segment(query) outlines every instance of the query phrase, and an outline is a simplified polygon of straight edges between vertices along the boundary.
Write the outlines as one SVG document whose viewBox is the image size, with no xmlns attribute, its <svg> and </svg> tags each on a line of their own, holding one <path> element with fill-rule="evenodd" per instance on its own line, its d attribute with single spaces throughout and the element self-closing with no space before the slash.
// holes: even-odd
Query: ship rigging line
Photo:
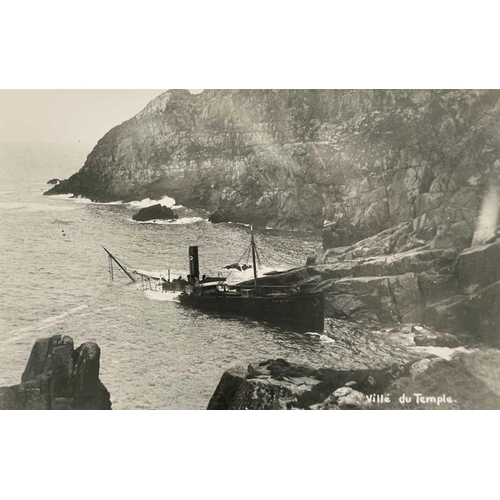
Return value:
<svg viewBox="0 0 500 500">
<path fill-rule="evenodd" d="M 245 257 L 246 255 L 246 259 L 245 262 L 249 261 L 248 260 L 251 247 L 251 243 L 245 250 L 244 252 L 239 259 L 236 264 L 239 265 L 239 264 Z M 230 277 L 233 272 L 234 272 L 235 268 L 233 268 L 229 273 L 226 278 L 226 280 Z"/>
</svg>

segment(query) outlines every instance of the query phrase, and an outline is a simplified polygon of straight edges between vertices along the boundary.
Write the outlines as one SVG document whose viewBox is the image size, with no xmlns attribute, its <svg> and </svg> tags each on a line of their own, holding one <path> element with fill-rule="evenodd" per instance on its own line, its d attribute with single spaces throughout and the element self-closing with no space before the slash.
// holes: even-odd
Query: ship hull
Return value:
<svg viewBox="0 0 500 500">
<path fill-rule="evenodd" d="M 267 295 L 248 297 L 244 297 L 237 295 L 231 295 L 223 293 L 205 294 L 198 295 L 189 293 L 183 293 L 178 297 L 181 304 L 203 310 L 253 318 L 259 320 L 295 327 L 303 331 L 324 332 L 324 297 L 322 293 L 273 296 Z"/>
</svg>

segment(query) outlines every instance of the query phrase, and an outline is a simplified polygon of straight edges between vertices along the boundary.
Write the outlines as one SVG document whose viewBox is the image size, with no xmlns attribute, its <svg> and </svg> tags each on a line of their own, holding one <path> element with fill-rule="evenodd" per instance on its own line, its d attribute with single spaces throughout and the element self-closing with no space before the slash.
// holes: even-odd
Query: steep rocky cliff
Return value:
<svg viewBox="0 0 500 500">
<path fill-rule="evenodd" d="M 103 201 L 170 195 L 183 205 L 218 210 L 217 220 L 239 221 L 290 229 L 322 228 L 326 220 L 325 247 L 347 245 L 404 221 L 415 220 L 416 230 L 397 245 L 411 247 L 451 232 L 460 245 L 471 241 L 473 220 L 477 215 L 482 193 L 500 169 L 500 120 L 499 91 L 432 90 L 210 90 L 196 96 L 184 91 L 169 91 L 156 98 L 139 114 L 108 132 L 98 143 L 79 172 L 51 189 L 49 193 L 72 193 Z"/>
</svg>

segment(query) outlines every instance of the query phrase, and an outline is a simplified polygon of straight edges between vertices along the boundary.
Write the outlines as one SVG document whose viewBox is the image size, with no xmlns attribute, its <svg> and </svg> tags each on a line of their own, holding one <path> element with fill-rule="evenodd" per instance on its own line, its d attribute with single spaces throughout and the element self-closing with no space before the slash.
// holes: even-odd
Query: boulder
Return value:
<svg viewBox="0 0 500 500">
<path fill-rule="evenodd" d="M 218 208 L 218 209 L 211 213 L 209 217 L 208 218 L 209 222 L 216 223 L 224 222 L 228 219 L 224 217 L 224 216 L 223 212 L 221 208 Z"/>
<path fill-rule="evenodd" d="M 412 364 L 409 369 L 409 374 L 411 379 L 415 379 L 419 375 L 424 372 L 436 363 L 440 361 L 440 358 L 436 357 L 434 358 L 425 358 L 418 361 Z"/>
<path fill-rule="evenodd" d="M 410 376 L 404 376 L 395 381 L 386 391 L 391 401 L 386 404 L 378 404 L 376 408 L 389 410 L 400 409 L 410 410 L 445 409 L 476 410 L 500 409 L 500 352 L 495 350 L 475 351 L 454 356 L 451 360 L 431 359 L 426 368 L 422 361 L 420 366 L 414 365 L 410 369 Z M 403 395 L 407 398 L 402 400 Z"/>
<path fill-rule="evenodd" d="M 412 273 L 396 276 L 370 276 L 342 278 L 333 283 L 332 295 L 350 296 L 350 301 L 345 301 L 343 311 L 348 318 L 352 311 L 361 311 L 365 309 L 373 312 L 381 322 L 417 322 L 421 320 L 423 315 L 422 300 L 416 276 Z M 342 303 L 340 301 L 336 301 L 337 307 Z"/>
<path fill-rule="evenodd" d="M 461 294 L 436 303 L 426 304 L 424 318 L 426 323 L 435 325 L 437 329 L 461 333 L 466 333 L 481 341 L 494 345 L 500 344 L 500 280 L 483 288 L 473 288 L 468 295 Z"/>
<path fill-rule="evenodd" d="M 60 180 L 56 178 L 52 179 L 47 182 L 47 184 L 52 185 L 56 185 L 60 183 Z"/>
<path fill-rule="evenodd" d="M 137 221 L 163 220 L 173 220 L 178 219 L 178 215 L 170 208 L 159 204 L 157 204 L 152 206 L 141 209 L 132 218 Z"/>
<path fill-rule="evenodd" d="M 248 368 L 238 367 L 227 370 L 223 375 L 208 405 L 208 410 L 232 410 L 249 409 L 258 410 L 277 409 L 281 410 L 296 409 L 365 409 L 364 400 L 369 400 L 364 396 L 384 391 L 400 373 L 400 367 L 396 364 L 380 369 L 338 370 L 327 368 L 318 369 L 305 365 L 290 363 L 282 359 L 276 359 L 250 364 Z"/>
<path fill-rule="evenodd" d="M 351 387 L 345 386 L 336 390 L 322 403 L 314 407 L 314 409 L 321 410 L 361 410 L 368 409 L 372 406 L 366 395 L 361 392 L 355 390 Z M 352 382 L 347 383 L 352 385 Z"/>
<path fill-rule="evenodd" d="M 226 370 L 208 405 L 208 409 L 263 409 L 358 410 L 379 409 L 383 410 L 448 409 L 500 409 L 500 350 L 488 348 L 457 352 L 449 360 L 433 357 L 407 363 L 394 363 L 381 369 L 338 370 L 331 368 L 318 369 L 304 365 L 290 363 L 282 359 L 253 363 L 246 369 L 241 367 Z"/>
<path fill-rule="evenodd" d="M 0 388 L 0 409 L 27 409 L 48 410 L 52 409 L 93 410 L 104 410 L 111 409 L 111 404 L 109 392 L 99 379 L 99 370 L 100 350 L 97 344 L 89 342 L 83 344 L 75 351 L 73 339 L 68 336 L 55 335 L 49 338 L 39 339 L 35 342 L 20 384 L 15 386 Z"/>
</svg>

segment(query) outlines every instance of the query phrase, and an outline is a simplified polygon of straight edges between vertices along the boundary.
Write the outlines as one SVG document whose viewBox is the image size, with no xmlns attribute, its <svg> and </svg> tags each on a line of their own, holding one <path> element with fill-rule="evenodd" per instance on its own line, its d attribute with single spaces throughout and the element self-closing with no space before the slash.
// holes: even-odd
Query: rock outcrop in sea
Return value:
<svg viewBox="0 0 500 500">
<path fill-rule="evenodd" d="M 100 360 L 100 349 L 97 344 L 90 342 L 84 343 L 74 350 L 73 338 L 66 336 L 55 335 L 49 338 L 38 339 L 33 346 L 29 360 L 19 385 L 0 388 L 0 410 L 111 410 L 110 394 L 99 378 Z"/>
<path fill-rule="evenodd" d="M 178 215 L 170 208 L 161 204 L 157 204 L 152 206 L 143 208 L 136 213 L 131 219 L 138 221 L 163 220 L 173 220 L 178 219 Z"/>
</svg>

